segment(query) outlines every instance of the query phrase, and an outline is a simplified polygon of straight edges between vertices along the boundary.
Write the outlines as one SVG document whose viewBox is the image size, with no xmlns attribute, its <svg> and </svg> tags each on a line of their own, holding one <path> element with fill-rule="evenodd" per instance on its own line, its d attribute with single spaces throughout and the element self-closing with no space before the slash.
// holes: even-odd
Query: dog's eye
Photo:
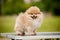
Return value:
<svg viewBox="0 0 60 40">
<path fill-rule="evenodd" d="M 36 13 L 39 14 L 41 13 Z"/>
<path fill-rule="evenodd" d="M 27 14 L 33 15 L 33 13 L 29 13 Z"/>
<path fill-rule="evenodd" d="M 33 13 L 30 14 L 33 15 Z"/>
<path fill-rule="evenodd" d="M 33 15 L 33 13 L 28 13 L 31 15 Z"/>
</svg>

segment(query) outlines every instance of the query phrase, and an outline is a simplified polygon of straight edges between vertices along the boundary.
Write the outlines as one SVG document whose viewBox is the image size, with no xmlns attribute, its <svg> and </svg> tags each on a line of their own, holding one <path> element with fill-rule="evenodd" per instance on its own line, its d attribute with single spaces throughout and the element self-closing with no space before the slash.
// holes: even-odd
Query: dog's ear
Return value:
<svg viewBox="0 0 60 40">
<path fill-rule="evenodd" d="M 37 6 L 33 6 L 29 8 L 25 11 L 27 12 L 31 12 L 29 11 L 35 10 L 40 11 L 40 10 Z"/>
</svg>

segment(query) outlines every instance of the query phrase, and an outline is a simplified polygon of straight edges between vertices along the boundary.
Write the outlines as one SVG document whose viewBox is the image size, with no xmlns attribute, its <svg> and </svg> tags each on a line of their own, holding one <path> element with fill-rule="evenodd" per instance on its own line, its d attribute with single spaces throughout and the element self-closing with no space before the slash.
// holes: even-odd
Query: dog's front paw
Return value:
<svg viewBox="0 0 60 40">
<path fill-rule="evenodd" d="M 25 35 L 24 31 L 22 34 L 16 34 L 19 36 L 24 36 Z"/>
</svg>

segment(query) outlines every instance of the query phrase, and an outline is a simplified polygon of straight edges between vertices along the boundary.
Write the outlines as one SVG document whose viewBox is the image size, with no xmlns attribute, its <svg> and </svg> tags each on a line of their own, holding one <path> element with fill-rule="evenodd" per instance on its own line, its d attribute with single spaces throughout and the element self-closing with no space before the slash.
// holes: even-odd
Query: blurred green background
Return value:
<svg viewBox="0 0 60 40">
<path fill-rule="evenodd" d="M 45 16 L 41 27 L 37 29 L 37 31 L 42 32 L 60 32 L 60 0 L 1 0 L 0 2 L 1 6 L 0 19 L 0 33 L 4 32 L 2 33 L 7 32 L 14 32 L 14 26 L 17 15 L 21 12 L 25 12 L 28 8 L 32 6 L 36 6 L 40 8 L 40 9 L 44 14 Z"/>
</svg>

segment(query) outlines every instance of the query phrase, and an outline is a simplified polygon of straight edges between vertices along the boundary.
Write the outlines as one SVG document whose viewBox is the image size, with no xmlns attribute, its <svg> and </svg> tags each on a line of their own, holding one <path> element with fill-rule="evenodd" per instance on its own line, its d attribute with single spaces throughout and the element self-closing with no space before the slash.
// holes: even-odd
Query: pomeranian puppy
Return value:
<svg viewBox="0 0 60 40">
<path fill-rule="evenodd" d="M 30 7 L 29 9 L 27 9 L 25 13 L 20 13 L 16 20 L 15 26 L 14 29 L 16 33 L 16 34 L 21 35 L 25 35 L 25 32 L 28 32 L 30 36 L 31 35 L 36 35 L 36 29 L 42 24 L 43 18 L 43 14 L 38 7 L 34 6 Z"/>
</svg>

